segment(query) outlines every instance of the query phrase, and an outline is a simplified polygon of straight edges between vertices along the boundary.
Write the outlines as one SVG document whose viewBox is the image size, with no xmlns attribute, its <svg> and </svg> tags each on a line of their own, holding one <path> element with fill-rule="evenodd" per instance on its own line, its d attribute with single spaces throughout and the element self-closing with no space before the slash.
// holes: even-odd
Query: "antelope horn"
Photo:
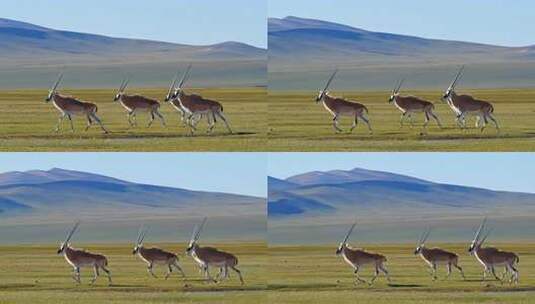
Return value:
<svg viewBox="0 0 535 304">
<path fill-rule="evenodd" d="M 462 65 L 453 81 L 450 86 L 451 89 L 455 88 L 459 79 L 461 78 L 465 68 L 465 65 Z"/>
<path fill-rule="evenodd" d="M 325 89 L 324 87 L 323 93 L 325 93 L 328 89 L 331 83 L 335 77 L 338 72 L 338 69 L 337 69 L 333 72 L 332 76 L 331 76 L 326 84 Z"/>
<path fill-rule="evenodd" d="M 80 224 L 80 221 L 77 221 L 74 226 L 70 231 L 67 236 L 64 242 L 64 244 L 67 244 L 70 240 L 72 237 L 74 233 L 78 228 Z"/>
<path fill-rule="evenodd" d="M 177 88 L 181 89 L 185 82 L 189 76 L 190 71 L 192 67 L 192 64 L 189 64 L 189 65 L 185 72 L 184 73 L 179 85 Z"/>
<path fill-rule="evenodd" d="M 484 237 L 480 240 L 482 241 L 479 241 L 479 245 L 481 246 L 485 241 L 490 234 L 492 230 L 491 228 L 490 230 L 488 230 Z"/>
<path fill-rule="evenodd" d="M 58 77 L 58 78 L 52 87 L 52 91 L 56 91 L 57 88 L 60 82 L 62 81 L 63 77 L 63 72 L 61 72 Z"/>
<path fill-rule="evenodd" d="M 200 233 L 202 230 L 207 220 L 207 217 L 204 217 L 203 220 L 200 225 L 195 235 L 195 236 L 194 240 L 197 241 L 199 239 Z"/>
<path fill-rule="evenodd" d="M 346 244 L 349 238 L 353 231 L 356 226 L 357 223 L 355 221 L 352 226 L 350 228 L 343 241 L 342 240 L 342 244 Z"/>
<path fill-rule="evenodd" d="M 421 240 L 420 245 L 426 244 L 425 243 L 430 234 L 431 228 L 428 228 L 426 232 L 424 234 L 422 239 Z"/>
<path fill-rule="evenodd" d="M 141 225 L 139 229 L 138 234 L 136 241 L 136 245 L 139 245 L 140 243 L 141 236 L 143 232 L 144 228 L 144 225 Z"/>
<path fill-rule="evenodd" d="M 140 238 L 138 242 L 138 245 L 142 243 L 144 240 L 145 236 L 148 231 L 148 228 L 144 230 L 143 233 Z"/>
<path fill-rule="evenodd" d="M 474 241 L 478 241 L 482 230 L 487 220 L 487 217 L 485 217 L 479 227 L 475 235 L 474 240 Z"/>
<path fill-rule="evenodd" d="M 126 80 L 120 90 L 121 93 L 124 92 L 124 91 L 126 88 L 130 80 L 129 76 L 128 78 L 127 76 Z"/>
<path fill-rule="evenodd" d="M 167 95 L 169 96 L 170 95 L 172 91 L 175 86 L 178 79 L 179 73 L 178 69 L 171 84 Z"/>
<path fill-rule="evenodd" d="M 399 91 L 403 84 L 405 80 L 406 79 L 401 79 L 398 86 L 397 85 L 397 90 L 396 88 L 395 93 L 399 93 Z"/>
</svg>

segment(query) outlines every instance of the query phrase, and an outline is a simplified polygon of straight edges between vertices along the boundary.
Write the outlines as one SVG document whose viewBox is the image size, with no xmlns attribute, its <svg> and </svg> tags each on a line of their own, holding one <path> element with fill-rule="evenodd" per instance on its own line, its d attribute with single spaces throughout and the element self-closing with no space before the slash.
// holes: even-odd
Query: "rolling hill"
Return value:
<svg viewBox="0 0 535 304">
<path fill-rule="evenodd" d="M 265 200 L 260 198 L 231 194 L 190 190 L 134 183 L 96 174 L 60 169 L 56 168 L 46 171 L 36 170 L 24 172 L 9 172 L 0 174 L 0 209 L 3 216 L 2 221 L 21 221 L 21 219 L 30 219 L 47 221 L 51 219 L 60 220 L 70 218 L 74 215 L 84 218 L 112 219 L 130 214 L 140 216 L 193 216 L 205 211 L 210 214 L 239 216 L 254 215 L 263 215 Z"/>
<path fill-rule="evenodd" d="M 493 232 L 493 238 L 506 239 L 532 239 L 533 223 L 535 216 L 535 194 L 499 191 L 458 185 L 437 183 L 403 175 L 356 168 L 348 171 L 338 170 L 323 172 L 309 172 L 284 179 L 270 178 L 268 203 L 269 233 L 270 242 L 288 244 L 317 243 L 330 243 L 338 240 L 350 224 L 357 219 L 358 240 L 369 242 L 413 242 L 425 227 L 432 226 L 436 228 L 435 236 L 440 237 L 442 241 L 466 241 L 483 216 L 488 216 L 497 232 Z"/>
<path fill-rule="evenodd" d="M 270 218 L 284 218 L 289 215 L 303 217 L 331 216 L 339 218 L 350 218 L 357 215 L 362 216 L 418 217 L 435 214 L 455 214 L 461 212 L 468 214 L 477 214 L 482 212 L 503 214 L 504 210 L 508 210 L 509 215 L 525 212 L 535 212 L 535 194 L 496 191 L 471 187 L 436 183 L 402 175 L 356 168 L 348 171 L 339 170 L 326 172 L 310 172 L 290 177 L 284 180 L 272 178 L 269 184 L 269 194 L 268 209 Z"/>
<path fill-rule="evenodd" d="M 307 85 L 306 78 L 322 83 L 326 72 L 333 70 L 335 66 L 341 68 L 343 72 L 335 86 L 342 89 L 357 88 L 390 88 L 395 79 L 403 75 L 411 75 L 408 86 L 423 87 L 439 87 L 443 82 L 447 82 L 458 65 L 467 64 L 472 72 L 467 74 L 465 81 L 469 87 L 506 86 L 515 83 L 517 87 L 530 83 L 527 79 L 519 83 L 518 80 L 529 76 L 531 80 L 535 79 L 535 74 L 531 71 L 535 63 L 535 46 L 517 47 L 507 47 L 466 42 L 432 39 L 388 33 L 374 32 L 325 21 L 292 17 L 288 17 L 281 19 L 269 18 L 269 50 L 270 86 L 277 89 L 290 89 L 299 90 L 317 89 L 317 83 L 313 86 Z"/>
<path fill-rule="evenodd" d="M 152 77 L 135 77 L 133 85 L 167 85 L 178 65 L 184 65 L 192 61 L 197 71 L 193 77 L 193 82 L 198 85 L 208 83 L 211 78 L 223 75 L 223 70 L 227 71 L 225 81 L 219 80 L 222 86 L 227 83 L 237 85 L 265 85 L 265 66 L 266 50 L 238 42 L 225 42 L 213 45 L 198 46 L 137 39 L 127 39 L 91 34 L 56 30 L 18 21 L 0 18 L 0 66 L 4 73 L 11 73 L 11 77 L 2 77 L 1 87 L 19 86 L 24 87 L 40 87 L 47 86 L 46 82 L 37 82 L 36 74 L 56 74 L 60 68 L 70 72 L 71 78 L 77 78 L 79 83 L 71 82 L 72 86 L 95 86 L 112 85 L 99 79 L 96 74 L 104 71 L 114 76 L 116 82 L 126 74 L 139 75 L 142 71 Z M 25 75 L 25 79 L 19 79 Z"/>
</svg>

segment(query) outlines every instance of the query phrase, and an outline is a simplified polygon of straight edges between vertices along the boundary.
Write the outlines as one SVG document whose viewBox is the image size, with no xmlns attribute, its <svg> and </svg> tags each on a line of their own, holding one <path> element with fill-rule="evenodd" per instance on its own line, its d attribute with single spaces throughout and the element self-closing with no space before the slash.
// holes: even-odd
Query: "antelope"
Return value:
<svg viewBox="0 0 535 304">
<path fill-rule="evenodd" d="M 447 267 L 447 277 L 449 278 L 451 274 L 451 267 L 453 266 L 458 269 L 464 280 L 465 276 L 463 270 L 458 264 L 458 255 L 454 253 L 438 248 L 426 248 L 425 243 L 430 233 L 430 229 L 422 234 L 417 244 L 414 254 L 419 256 L 431 267 L 433 280 L 437 280 L 437 265 L 441 264 L 445 264 Z"/>
<path fill-rule="evenodd" d="M 165 277 L 166 281 L 173 271 L 173 267 L 177 269 L 185 279 L 185 275 L 178 263 L 178 258 L 176 254 L 168 252 L 158 248 L 144 248 L 143 241 L 148 230 L 143 230 L 142 226 L 139 231 L 138 236 L 132 254 L 135 255 L 137 254 L 147 265 L 147 269 L 149 273 L 152 277 L 157 278 L 153 271 L 153 266 L 156 264 L 164 265 L 167 266 L 167 272 Z"/>
<path fill-rule="evenodd" d="M 166 102 L 170 102 L 178 111 L 182 111 L 184 116 L 186 117 L 186 123 L 190 128 L 191 135 L 196 129 L 197 124 L 203 115 L 207 115 L 209 127 L 207 132 L 212 133 L 218 118 L 223 121 L 229 133 L 234 134 L 227 119 L 223 113 L 223 106 L 217 101 L 206 99 L 199 95 L 195 94 L 189 94 L 185 93 L 183 88 L 184 84 L 188 78 L 192 66 L 189 65 L 182 78 L 179 84 L 175 87 L 177 78 L 174 79 L 171 85 L 165 100 Z"/>
<path fill-rule="evenodd" d="M 519 256 L 512 252 L 502 251 L 493 247 L 481 247 L 489 235 L 490 233 L 490 229 L 481 239 L 481 233 L 486 223 L 487 218 L 484 218 L 478 229 L 472 242 L 468 250 L 470 254 L 475 256 L 479 263 L 483 265 L 484 269 L 483 276 L 483 281 L 485 281 L 487 272 L 491 272 L 494 277 L 499 281 L 503 282 L 503 280 L 498 277 L 495 272 L 495 266 L 505 266 L 504 278 L 509 271 L 512 275 L 510 281 L 512 283 L 518 284 L 519 274 L 515 266 L 519 261 Z"/>
<path fill-rule="evenodd" d="M 107 268 L 108 264 L 107 258 L 103 255 L 90 253 L 84 250 L 79 250 L 70 246 L 70 241 L 75 231 L 78 229 L 80 222 L 77 222 L 68 234 L 64 242 L 61 243 L 57 253 L 63 255 L 69 265 L 70 264 L 74 269 L 73 279 L 79 284 L 81 284 L 80 273 L 80 267 L 93 267 L 94 271 L 94 276 L 90 283 L 93 284 L 99 276 L 99 269 L 103 270 L 107 275 L 110 286 L 112 284 L 111 273 Z"/>
<path fill-rule="evenodd" d="M 446 102 L 456 115 L 456 121 L 459 126 L 464 129 L 466 128 L 466 116 L 471 115 L 476 116 L 477 118 L 475 126 L 479 128 L 481 122 L 481 133 L 484 130 L 489 119 L 494 123 L 497 131 L 499 132 L 500 128 L 497 119 L 493 116 L 494 108 L 492 104 L 486 101 L 476 99 L 469 95 L 457 95 L 455 88 L 458 82 L 463 75 L 465 66 L 463 65 L 460 69 L 452 82 L 442 97 L 442 101 Z"/>
<path fill-rule="evenodd" d="M 220 275 L 223 275 L 223 278 L 229 278 L 228 267 L 238 274 L 241 283 L 243 286 L 244 282 L 240 269 L 237 269 L 238 261 L 237 257 L 229 253 L 221 251 L 213 247 L 199 247 L 198 242 L 199 236 L 202 229 L 206 222 L 207 218 L 205 217 L 200 225 L 194 228 L 189 244 L 186 250 L 186 254 L 192 257 L 204 273 L 207 281 L 210 282 L 218 282 L 212 278 L 209 272 L 209 267 L 211 266 L 220 268 Z"/>
<path fill-rule="evenodd" d="M 372 285 L 378 276 L 380 271 L 384 273 L 388 281 L 391 282 L 389 274 L 384 264 L 387 260 L 386 257 L 380 254 L 367 252 L 363 250 L 359 249 L 352 248 L 347 244 L 348 240 L 354 229 L 356 225 L 356 221 L 351 227 L 343 240 L 339 245 L 336 251 L 336 255 L 341 255 L 346 263 L 347 263 L 354 269 L 354 273 L 356 278 L 355 284 L 361 283 L 366 283 L 366 281 L 360 278 L 358 273 L 360 268 L 368 265 L 372 265 L 375 270 L 375 274 L 371 281 L 367 284 Z"/>
<path fill-rule="evenodd" d="M 368 118 L 367 117 L 368 111 L 367 107 L 360 103 L 342 98 L 331 96 L 328 90 L 331 83 L 339 70 L 335 70 L 322 91 L 321 89 L 316 99 L 316 103 L 322 103 L 326 110 L 333 115 L 333 127 L 336 133 L 344 131 L 339 126 L 339 120 L 341 116 L 349 116 L 353 118 L 353 123 L 350 132 L 352 132 L 357 127 L 359 118 L 366 123 L 370 134 L 373 132 Z"/>
<path fill-rule="evenodd" d="M 120 86 L 120 87 L 113 100 L 115 102 L 119 101 L 124 108 L 126 109 L 127 113 L 127 119 L 130 126 L 133 127 L 137 125 L 136 116 L 138 112 L 147 112 L 150 116 L 147 128 L 151 126 L 156 116 L 158 117 L 163 127 L 167 126 L 166 125 L 163 115 L 159 112 L 160 104 L 157 100 L 151 99 L 137 94 L 135 95 L 128 95 L 124 93 L 124 91 L 128 85 L 129 79 L 124 79 Z"/>
<path fill-rule="evenodd" d="M 72 133 L 74 131 L 74 127 L 72 117 L 77 115 L 87 117 L 87 125 L 85 131 L 87 131 L 93 123 L 94 120 L 99 125 L 105 134 L 109 133 L 103 125 L 101 120 L 96 114 L 98 110 L 97 106 L 93 103 L 81 101 L 73 97 L 62 95 L 57 92 L 57 88 L 63 78 L 63 73 L 59 74 L 58 78 L 49 91 L 46 99 L 45 100 L 46 103 L 52 101 L 55 108 L 61 113 L 57 124 L 55 128 L 55 133 L 59 132 L 62 123 L 65 117 L 69 119 Z"/>
<path fill-rule="evenodd" d="M 413 124 L 412 115 L 414 113 L 425 113 L 425 118 L 424 129 L 426 128 L 429 122 L 431 117 L 435 120 L 440 128 L 442 128 L 442 124 L 437 116 L 433 111 L 434 107 L 433 103 L 413 96 L 402 96 L 398 93 L 402 86 L 404 80 L 402 79 L 394 88 L 389 99 L 389 102 L 394 104 L 402 113 L 400 121 L 400 127 L 404 127 L 403 126 L 404 119 L 408 117 L 410 121 L 412 128 Z"/>
</svg>

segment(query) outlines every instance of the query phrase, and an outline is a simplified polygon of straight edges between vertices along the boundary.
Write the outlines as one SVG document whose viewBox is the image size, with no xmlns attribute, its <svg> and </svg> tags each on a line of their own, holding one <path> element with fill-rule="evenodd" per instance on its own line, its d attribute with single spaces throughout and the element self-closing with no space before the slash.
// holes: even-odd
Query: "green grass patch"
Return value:
<svg viewBox="0 0 535 304">
<path fill-rule="evenodd" d="M 110 89 L 92 89 L 62 90 L 62 93 L 71 94 L 83 100 L 96 103 L 99 108 L 98 114 L 112 134 L 104 135 L 98 126 L 93 126 L 88 132 L 84 132 L 86 121 L 82 116 L 74 118 L 76 133 L 71 133 L 68 120 L 64 120 L 62 132 L 58 133 L 53 132 L 60 113 L 50 104 L 44 102 L 47 92 L 43 90 L 0 91 L 0 151 L 262 151 L 266 148 L 267 112 L 266 90 L 262 88 L 222 88 L 218 89 L 193 89 L 189 91 L 198 93 L 207 98 L 218 100 L 223 104 L 224 112 L 236 134 L 230 136 L 221 122 L 216 125 L 214 134 L 206 134 L 207 124 L 205 118 L 199 125 L 199 130 L 194 137 L 190 136 L 188 129 L 182 126 L 176 111 L 170 104 L 162 103 L 161 112 L 165 117 L 168 127 L 163 128 L 157 119 L 151 127 L 147 129 L 148 115 L 143 113 L 137 115 L 138 127 L 129 128 L 124 108 L 119 104 L 112 101 L 115 91 Z M 166 93 L 165 89 L 134 89 L 129 89 L 130 93 L 139 93 L 161 101 Z"/>
<path fill-rule="evenodd" d="M 484 132 L 474 128 L 475 118 L 468 119 L 470 129 L 462 130 L 456 126 L 453 113 L 447 105 L 438 100 L 442 92 L 436 91 L 410 92 L 435 103 L 437 113 L 446 128 L 440 129 L 432 120 L 426 135 L 422 135 L 423 113 L 415 119 L 416 126 L 411 129 L 408 123 L 401 129 L 399 124 L 401 112 L 392 104 L 387 103 L 391 92 L 333 92 L 365 104 L 370 110 L 369 118 L 375 133 L 369 135 L 366 127 L 361 122 L 352 134 L 347 133 L 335 134 L 332 125 L 332 116 L 324 109 L 323 105 L 314 103 L 318 92 L 269 92 L 269 131 L 268 135 L 270 151 L 531 151 L 535 150 L 535 90 L 498 89 L 494 90 L 469 90 L 458 93 L 469 93 L 480 99 L 491 101 L 495 107 L 495 114 L 502 128 L 499 135 L 490 123 Z M 342 128 L 347 131 L 351 127 L 352 119 L 347 117 L 342 120 Z"/>
</svg>

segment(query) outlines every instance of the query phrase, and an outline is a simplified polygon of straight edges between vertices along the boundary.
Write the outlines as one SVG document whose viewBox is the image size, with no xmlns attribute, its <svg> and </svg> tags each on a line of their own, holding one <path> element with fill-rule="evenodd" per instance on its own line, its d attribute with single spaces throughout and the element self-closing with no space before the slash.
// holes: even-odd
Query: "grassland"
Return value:
<svg viewBox="0 0 535 304">
<path fill-rule="evenodd" d="M 317 246 L 292 247 L 286 246 L 269 246 L 269 270 L 268 277 L 270 303 L 439 303 L 535 303 L 535 275 L 532 270 L 535 266 L 535 244 L 503 244 L 498 246 L 503 249 L 513 250 L 520 255 L 520 284 L 516 286 L 494 282 L 482 283 L 481 278 L 482 269 L 472 256 L 466 254 L 466 245 L 444 244 L 439 246 L 454 251 L 460 255 L 460 264 L 464 269 L 467 277 L 464 281 L 458 272 L 453 272 L 450 279 L 445 280 L 445 268 L 439 269 L 439 280 L 432 281 L 427 267 L 419 257 L 413 255 L 414 247 L 407 245 L 384 245 L 364 246 L 367 250 L 379 252 L 387 256 L 388 260 L 387 267 L 391 273 L 392 283 L 388 284 L 382 275 L 372 287 L 367 284 L 354 285 L 352 269 L 339 257 L 335 256 L 335 247 Z M 361 269 L 361 276 L 368 280 L 372 277 L 372 269 Z"/>
<path fill-rule="evenodd" d="M 268 135 L 270 151 L 448 151 L 535 151 L 535 90 L 497 89 L 493 90 L 465 90 L 461 93 L 472 94 L 478 98 L 491 101 L 495 107 L 495 115 L 498 119 L 502 128 L 499 135 L 491 124 L 483 133 L 474 128 L 475 119 L 469 119 L 470 130 L 459 130 L 454 121 L 454 115 L 446 104 L 439 101 L 440 91 L 416 91 L 410 93 L 435 102 L 436 111 L 446 128 L 440 130 L 434 122 L 430 123 L 427 134 L 422 136 L 423 115 L 416 117 L 416 127 L 410 128 L 408 122 L 402 130 L 400 126 L 400 111 L 392 104 L 388 103 L 389 92 L 336 92 L 336 94 L 356 100 L 366 105 L 370 111 L 370 119 L 374 132 L 371 136 L 362 124 L 351 134 L 346 133 L 335 134 L 332 125 L 332 116 L 324 109 L 323 105 L 314 103 L 317 92 L 269 92 L 269 130 Z M 349 118 L 344 118 L 342 122 L 342 128 L 348 131 L 353 121 Z"/>
<path fill-rule="evenodd" d="M 204 120 L 199 124 L 200 128 L 194 137 L 190 136 L 188 130 L 181 125 L 177 112 L 168 104 L 162 104 L 162 113 L 166 119 L 168 125 L 166 129 L 156 120 L 150 129 L 146 127 L 148 119 L 147 114 L 138 114 L 138 127 L 130 128 L 127 122 L 125 109 L 119 104 L 112 101 L 115 91 L 108 89 L 85 89 L 73 90 L 65 89 L 64 92 L 84 100 L 96 103 L 99 108 L 98 114 L 112 134 L 104 135 L 97 126 L 93 126 L 88 132 L 84 132 L 86 121 L 80 117 L 75 118 L 75 133 L 71 133 L 68 120 L 64 121 L 62 132 L 56 134 L 53 130 L 58 119 L 58 113 L 52 104 L 45 104 L 46 90 L 0 91 L 0 151 L 260 151 L 265 150 L 267 123 L 266 117 L 267 105 L 265 89 L 260 88 L 191 89 L 207 98 L 215 99 L 223 103 L 225 114 L 236 133 L 232 135 L 228 134 L 223 124 L 218 123 L 213 135 L 206 134 L 206 121 Z M 128 90 L 133 93 L 141 93 L 146 96 L 162 100 L 166 93 L 165 89 L 132 89 Z"/>
<path fill-rule="evenodd" d="M 104 254 L 108 257 L 114 285 L 108 287 L 107 280 L 104 275 L 91 287 L 89 281 L 93 272 L 88 269 L 82 270 L 82 285 L 75 284 L 71 277 L 72 269 L 61 256 L 56 255 L 57 246 L 22 246 L 0 247 L 0 303 L 167 303 L 266 303 L 266 247 L 265 243 L 234 243 L 216 245 L 238 256 L 246 284 L 241 286 L 237 277 L 231 274 L 231 279 L 215 285 L 202 282 L 198 269 L 193 263 L 191 258 L 183 255 L 179 256 L 180 262 L 187 276 L 187 280 L 183 281 L 176 273 L 167 280 L 163 279 L 164 270 L 159 266 L 154 269 L 158 279 L 150 277 L 146 270 L 146 265 L 137 257 L 132 255 L 132 245 L 85 245 L 80 247 Z M 160 244 L 159 247 L 183 253 L 183 245 L 171 244 Z"/>
</svg>

